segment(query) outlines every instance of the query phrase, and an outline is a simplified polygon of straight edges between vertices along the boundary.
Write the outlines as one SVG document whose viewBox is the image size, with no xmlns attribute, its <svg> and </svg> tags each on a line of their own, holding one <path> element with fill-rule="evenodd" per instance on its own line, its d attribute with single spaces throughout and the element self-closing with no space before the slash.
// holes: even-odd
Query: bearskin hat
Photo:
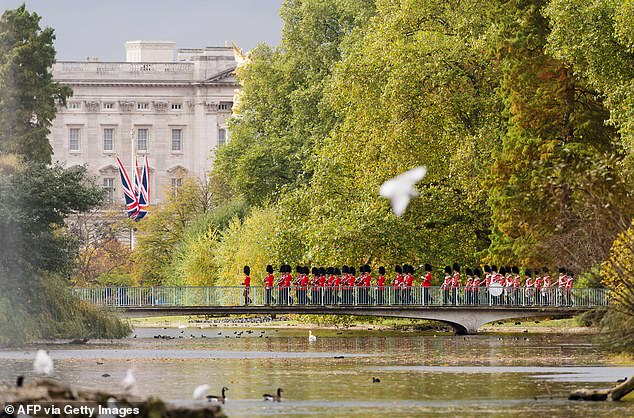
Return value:
<svg viewBox="0 0 634 418">
<path fill-rule="evenodd" d="M 484 270 L 486 273 L 490 273 L 491 271 L 491 267 L 487 265 L 484 266 Z"/>
<path fill-rule="evenodd" d="M 500 276 L 501 275 L 505 275 L 506 274 L 506 270 L 505 267 L 501 267 L 499 271 Z"/>
<path fill-rule="evenodd" d="M 371 269 L 372 270 L 370 266 L 366 264 L 365 266 L 364 264 L 365 272 L 367 273 L 371 273 Z"/>
<path fill-rule="evenodd" d="M 560 267 L 559 269 L 559 273 L 566 273 L 566 269 L 564 267 Z"/>
<path fill-rule="evenodd" d="M 303 270 L 302 266 L 296 266 L 296 273 L 301 274 Z"/>
<path fill-rule="evenodd" d="M 401 266 L 399 265 L 395 265 L 395 272 L 401 274 L 403 271 Z"/>
<path fill-rule="evenodd" d="M 525 271 L 525 276 L 530 277 L 532 277 L 531 270 L 527 269 Z"/>
<path fill-rule="evenodd" d="M 511 271 L 512 271 L 513 274 L 519 274 L 519 268 L 517 266 L 513 266 Z"/>
<path fill-rule="evenodd" d="M 481 270 L 479 268 L 475 268 L 474 271 L 474 275 L 480 277 L 482 274 Z"/>
<path fill-rule="evenodd" d="M 320 267 L 319 270 L 319 274 L 320 276 L 324 276 L 326 273 L 326 269 L 324 267 Z"/>
<path fill-rule="evenodd" d="M 356 271 L 355 267 L 351 266 L 349 268 L 349 274 L 354 275 L 352 276 L 356 275 Z"/>
<path fill-rule="evenodd" d="M 473 271 L 469 268 L 466 268 L 466 274 L 467 276 L 471 276 L 473 275 Z"/>
<path fill-rule="evenodd" d="M 316 267 L 312 267 L 311 272 L 314 276 L 317 276 L 319 273 L 319 269 Z"/>
<path fill-rule="evenodd" d="M 349 269 L 347 265 L 343 265 L 341 270 L 343 274 L 347 274 L 349 273 Z"/>
<path fill-rule="evenodd" d="M 450 266 L 445 266 L 445 270 L 444 268 L 445 273 L 451 274 L 452 270 Z"/>
<path fill-rule="evenodd" d="M 453 270 L 457 272 L 460 272 L 460 265 L 457 263 L 453 263 Z"/>
<path fill-rule="evenodd" d="M 432 267 L 431 264 L 426 263 L 424 266 L 424 268 L 426 272 L 430 272 L 432 271 Z"/>
<path fill-rule="evenodd" d="M 334 270 L 334 274 L 338 276 L 339 275 L 341 275 L 341 270 L 337 267 L 335 267 Z"/>
<path fill-rule="evenodd" d="M 378 271 L 380 275 L 384 275 L 386 272 L 385 268 L 384 266 L 380 266 L 378 270 Z"/>
<path fill-rule="evenodd" d="M 272 274 L 273 272 L 274 271 L 272 266 L 271 265 L 267 265 L 266 270 L 267 273 Z"/>
<path fill-rule="evenodd" d="M 243 271 L 245 275 L 249 275 L 250 273 L 250 267 L 248 266 L 244 266 Z"/>
<path fill-rule="evenodd" d="M 547 267 L 543 267 L 542 270 L 543 273 L 549 273 L 549 271 Z"/>
<path fill-rule="evenodd" d="M 491 268 L 491 272 L 498 272 L 498 267 L 496 265 L 492 265 Z"/>
</svg>

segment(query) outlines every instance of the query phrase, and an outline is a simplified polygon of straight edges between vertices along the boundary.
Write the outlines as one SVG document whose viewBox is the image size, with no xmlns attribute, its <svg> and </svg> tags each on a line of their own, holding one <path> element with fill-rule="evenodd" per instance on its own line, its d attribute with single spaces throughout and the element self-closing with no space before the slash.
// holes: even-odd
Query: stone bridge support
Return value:
<svg viewBox="0 0 634 418">
<path fill-rule="evenodd" d="M 197 306 L 183 307 L 179 306 L 125 307 L 121 313 L 126 317 L 176 316 L 185 315 L 223 315 L 246 314 L 264 314 L 268 315 L 281 314 L 341 315 L 373 316 L 424 319 L 444 322 L 454 327 L 459 334 L 475 334 L 481 326 L 491 322 L 516 318 L 554 316 L 560 317 L 576 315 L 588 309 L 560 307 L 547 307 L 543 308 L 529 307 L 519 307 L 489 306 L 479 307 L 451 306 L 355 306 L 293 306 L 234 306 L 228 307 L 208 306 Z"/>
</svg>

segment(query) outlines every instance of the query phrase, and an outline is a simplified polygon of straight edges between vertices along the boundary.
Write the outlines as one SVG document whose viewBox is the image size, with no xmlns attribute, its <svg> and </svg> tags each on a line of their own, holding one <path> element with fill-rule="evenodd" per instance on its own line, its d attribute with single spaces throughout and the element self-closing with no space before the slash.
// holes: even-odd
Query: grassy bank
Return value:
<svg viewBox="0 0 634 418">
<path fill-rule="evenodd" d="M 0 296 L 0 343 L 15 343 L 32 341 L 38 339 L 69 338 L 122 338 L 131 332 L 130 324 L 119 319 L 112 313 L 106 310 L 81 301 L 72 295 L 65 279 L 55 275 L 42 274 L 23 281 L 29 285 L 8 287 Z"/>
</svg>

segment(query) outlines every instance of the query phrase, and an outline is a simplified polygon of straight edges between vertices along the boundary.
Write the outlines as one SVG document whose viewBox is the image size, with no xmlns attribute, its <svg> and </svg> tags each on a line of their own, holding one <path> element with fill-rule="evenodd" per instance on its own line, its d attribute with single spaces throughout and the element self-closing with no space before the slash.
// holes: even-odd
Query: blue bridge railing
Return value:
<svg viewBox="0 0 634 418">
<path fill-rule="evenodd" d="M 586 308 L 609 305 L 609 294 L 607 290 L 594 288 L 573 288 L 568 290 L 560 288 L 537 289 L 529 288 L 511 288 L 497 289 L 501 294 L 495 295 L 485 287 L 481 287 L 476 290 L 461 288 L 447 290 L 440 287 L 383 288 L 373 287 L 279 287 L 267 288 L 263 287 L 223 286 L 202 287 L 187 286 L 183 287 L 103 287 L 73 288 L 74 293 L 81 299 L 94 304 L 121 307 L 188 307 L 287 306 L 291 305 L 338 306 L 400 306 L 404 305 L 421 306 L 478 306 L 485 307 L 498 306 L 521 307 L 569 307 Z"/>
</svg>

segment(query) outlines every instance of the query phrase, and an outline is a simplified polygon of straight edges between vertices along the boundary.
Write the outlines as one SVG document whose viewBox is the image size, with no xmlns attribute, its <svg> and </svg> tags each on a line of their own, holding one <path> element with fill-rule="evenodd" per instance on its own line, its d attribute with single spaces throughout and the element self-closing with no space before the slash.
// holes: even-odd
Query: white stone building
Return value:
<svg viewBox="0 0 634 418">
<path fill-rule="evenodd" d="M 68 166 L 87 164 L 89 170 L 109 192 L 109 202 L 118 203 L 124 201 L 116 161 L 118 155 L 128 170 L 131 165 L 132 143 L 130 132 L 134 132 L 134 149 L 141 163 L 144 156 L 148 157 L 151 175 L 152 204 L 160 201 L 171 188 L 179 185 L 185 176 L 203 176 L 210 171 L 214 150 L 228 141 L 227 120 L 231 113 L 235 92 L 239 87 L 233 75 L 236 63 L 232 47 L 209 47 L 201 49 L 178 49 L 174 58 L 174 42 L 142 41 L 126 42 L 126 62 L 102 62 L 93 58 L 86 61 L 60 61 L 53 66 L 54 81 L 72 87 L 73 93 L 65 107 L 60 107 L 52 126 L 50 138 L 54 153 L 53 160 L 63 162 Z"/>
</svg>

